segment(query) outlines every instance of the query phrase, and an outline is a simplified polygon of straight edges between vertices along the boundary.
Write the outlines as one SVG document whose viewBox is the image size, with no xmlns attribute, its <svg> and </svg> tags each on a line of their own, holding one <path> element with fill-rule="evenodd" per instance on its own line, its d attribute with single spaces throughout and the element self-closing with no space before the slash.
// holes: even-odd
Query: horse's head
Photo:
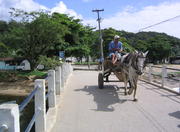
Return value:
<svg viewBox="0 0 180 132">
<path fill-rule="evenodd" d="M 148 53 L 148 51 L 144 52 L 146 53 L 140 52 L 136 52 L 135 54 L 137 55 L 136 62 L 136 71 L 137 69 L 136 73 L 139 75 L 141 75 L 142 74 L 145 67 L 145 63 L 146 57 Z"/>
</svg>

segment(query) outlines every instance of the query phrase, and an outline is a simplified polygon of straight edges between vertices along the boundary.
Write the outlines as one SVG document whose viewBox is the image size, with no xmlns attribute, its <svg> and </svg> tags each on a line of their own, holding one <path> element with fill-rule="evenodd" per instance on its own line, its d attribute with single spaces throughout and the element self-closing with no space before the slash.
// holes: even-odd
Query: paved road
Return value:
<svg viewBox="0 0 180 132">
<path fill-rule="evenodd" d="M 74 71 L 72 75 L 69 79 L 68 84 L 66 87 L 61 104 L 59 105 L 59 109 L 57 117 L 57 121 L 54 128 L 53 127 L 53 132 L 180 132 L 180 97 L 174 94 L 145 83 L 143 82 L 139 82 L 138 87 L 138 102 L 132 102 L 133 96 L 124 96 L 123 83 L 106 83 L 105 89 L 98 89 L 97 85 L 97 81 L 98 71 Z"/>
</svg>

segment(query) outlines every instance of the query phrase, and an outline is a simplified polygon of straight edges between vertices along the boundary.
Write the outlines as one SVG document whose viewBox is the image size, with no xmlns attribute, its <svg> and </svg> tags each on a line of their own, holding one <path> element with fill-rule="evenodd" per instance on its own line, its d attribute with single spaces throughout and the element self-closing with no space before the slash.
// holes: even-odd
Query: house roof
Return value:
<svg viewBox="0 0 180 132">
<path fill-rule="evenodd" d="M 0 61 L 19 61 L 25 59 L 23 58 L 17 57 L 19 58 L 11 57 L 3 57 L 5 58 L 0 58 Z"/>
</svg>

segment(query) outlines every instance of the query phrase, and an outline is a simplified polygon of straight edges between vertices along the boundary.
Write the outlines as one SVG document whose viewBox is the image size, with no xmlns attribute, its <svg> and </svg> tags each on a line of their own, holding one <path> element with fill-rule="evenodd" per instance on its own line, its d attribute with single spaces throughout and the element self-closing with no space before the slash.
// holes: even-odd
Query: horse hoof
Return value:
<svg viewBox="0 0 180 132">
<path fill-rule="evenodd" d="M 128 95 L 131 95 L 133 91 L 128 91 Z"/>
<path fill-rule="evenodd" d="M 139 100 L 135 98 L 133 101 L 136 102 Z"/>
</svg>

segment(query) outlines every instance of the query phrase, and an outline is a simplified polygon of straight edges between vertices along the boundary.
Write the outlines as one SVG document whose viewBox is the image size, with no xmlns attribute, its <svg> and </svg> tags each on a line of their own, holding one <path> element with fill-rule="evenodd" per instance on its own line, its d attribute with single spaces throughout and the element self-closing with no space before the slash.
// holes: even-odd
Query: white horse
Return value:
<svg viewBox="0 0 180 132">
<path fill-rule="evenodd" d="M 127 95 L 127 85 L 129 81 L 130 87 L 130 88 L 128 92 L 129 95 L 132 94 L 132 93 L 134 89 L 134 101 L 137 101 L 136 94 L 137 88 L 137 84 L 139 75 L 142 75 L 143 71 L 145 67 L 145 63 L 146 57 L 148 53 L 148 51 L 144 53 L 143 52 L 139 52 L 135 51 L 137 52 L 127 54 L 122 57 L 121 60 L 118 65 L 115 69 L 121 69 L 120 72 L 116 70 L 113 70 L 114 74 L 116 75 L 118 79 L 123 81 L 125 85 L 125 95 Z"/>
</svg>

